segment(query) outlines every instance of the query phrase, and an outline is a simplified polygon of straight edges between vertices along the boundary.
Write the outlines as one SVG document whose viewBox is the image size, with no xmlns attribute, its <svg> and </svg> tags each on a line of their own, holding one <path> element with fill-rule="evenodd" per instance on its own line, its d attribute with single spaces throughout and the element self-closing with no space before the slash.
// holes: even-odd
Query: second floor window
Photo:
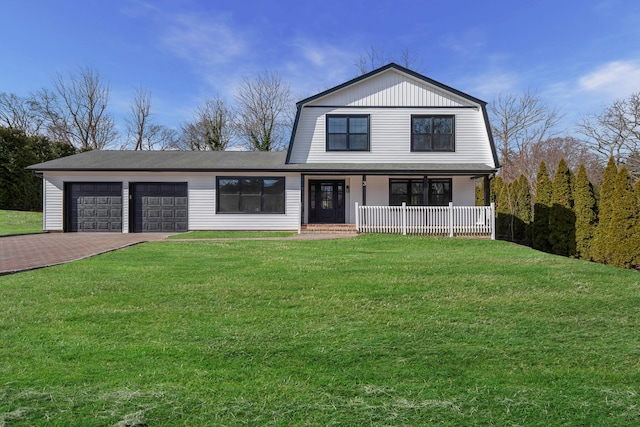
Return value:
<svg viewBox="0 0 640 427">
<path fill-rule="evenodd" d="M 454 130 L 454 116 L 433 116 L 411 115 L 411 151 L 430 151 L 434 152 L 443 151 L 455 151 Z"/>
<path fill-rule="evenodd" d="M 369 151 L 369 115 L 326 115 L 326 147 L 327 151 Z"/>
</svg>

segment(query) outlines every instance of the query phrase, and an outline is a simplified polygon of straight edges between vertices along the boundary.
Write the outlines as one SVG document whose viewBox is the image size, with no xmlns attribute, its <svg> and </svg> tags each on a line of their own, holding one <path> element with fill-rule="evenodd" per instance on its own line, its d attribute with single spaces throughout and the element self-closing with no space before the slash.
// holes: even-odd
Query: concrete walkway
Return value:
<svg viewBox="0 0 640 427">
<path fill-rule="evenodd" d="M 42 233 L 35 234 L 0 237 L 0 275 L 3 275 L 65 263 L 134 245 L 139 243 L 151 241 L 163 241 L 171 234 L 158 233 Z M 355 237 L 356 233 L 342 234 L 333 234 L 316 233 L 312 234 L 302 234 L 281 238 L 258 238 L 250 240 L 319 240 Z M 166 241 L 173 242 L 195 241 L 199 239 L 174 239 Z M 229 239 L 203 239 L 202 240 L 231 240 Z"/>
</svg>

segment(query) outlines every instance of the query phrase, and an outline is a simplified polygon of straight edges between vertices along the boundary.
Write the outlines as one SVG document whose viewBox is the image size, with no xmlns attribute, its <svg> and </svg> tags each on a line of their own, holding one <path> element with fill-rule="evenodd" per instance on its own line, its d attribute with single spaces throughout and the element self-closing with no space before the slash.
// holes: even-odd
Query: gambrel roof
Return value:
<svg viewBox="0 0 640 427">
<path fill-rule="evenodd" d="M 390 105 L 394 107 L 416 107 L 469 108 L 473 107 L 481 109 L 495 165 L 499 169 L 499 163 L 486 108 L 486 102 L 439 82 L 394 63 L 391 63 L 382 67 L 348 81 L 344 83 L 297 102 L 297 110 L 292 133 L 288 148 L 287 163 L 291 161 L 291 155 L 302 110 L 305 107 L 353 107 L 365 105 L 371 108 L 371 97 L 378 96 L 373 103 L 379 106 Z M 413 86 L 419 85 L 424 90 L 410 93 L 406 88 L 408 79 Z M 390 96 L 394 99 L 384 99 Z"/>
</svg>

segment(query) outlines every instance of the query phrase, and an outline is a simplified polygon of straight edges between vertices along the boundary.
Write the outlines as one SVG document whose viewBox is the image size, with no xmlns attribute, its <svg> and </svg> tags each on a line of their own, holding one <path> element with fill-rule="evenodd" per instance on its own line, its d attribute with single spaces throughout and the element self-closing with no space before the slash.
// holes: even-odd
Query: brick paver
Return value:
<svg viewBox="0 0 640 427">
<path fill-rule="evenodd" d="M 49 266 L 73 261 L 147 241 L 156 241 L 165 239 L 168 234 L 156 233 L 132 233 L 128 234 L 118 233 L 45 233 L 39 234 L 0 237 L 0 274 L 4 274 Z"/>
</svg>

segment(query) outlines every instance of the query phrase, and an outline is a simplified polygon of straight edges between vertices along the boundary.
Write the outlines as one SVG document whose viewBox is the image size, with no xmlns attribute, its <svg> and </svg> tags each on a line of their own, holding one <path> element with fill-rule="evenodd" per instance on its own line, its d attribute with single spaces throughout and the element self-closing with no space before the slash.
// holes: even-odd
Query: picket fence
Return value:
<svg viewBox="0 0 640 427">
<path fill-rule="evenodd" d="M 493 203 L 489 206 L 454 206 L 452 202 L 447 206 L 408 206 L 404 203 L 400 206 L 361 206 L 356 203 L 356 228 L 357 232 L 430 235 L 439 236 L 449 236 L 488 237 L 495 240 L 495 207 Z"/>
</svg>

